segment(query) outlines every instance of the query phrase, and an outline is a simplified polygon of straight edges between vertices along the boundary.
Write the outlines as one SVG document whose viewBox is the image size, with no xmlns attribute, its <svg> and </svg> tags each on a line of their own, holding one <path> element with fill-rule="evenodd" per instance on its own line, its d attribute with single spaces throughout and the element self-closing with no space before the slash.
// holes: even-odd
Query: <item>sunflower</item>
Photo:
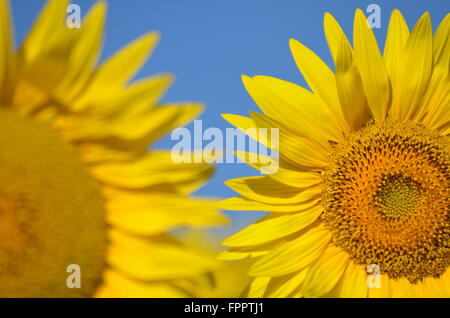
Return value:
<svg viewBox="0 0 450 318">
<path fill-rule="evenodd" d="M 88 13 L 79 29 L 70 29 L 65 24 L 68 1 L 54 0 L 47 3 L 32 29 L 17 50 L 14 46 L 8 2 L 0 0 L 0 149 L 0 239 L 0 297 L 180 297 L 190 295 L 190 290 L 208 282 L 207 273 L 219 265 L 211 253 L 186 245 L 170 233 L 172 229 L 181 226 L 202 226 L 225 223 L 225 219 L 216 209 L 213 201 L 187 196 L 211 176 L 214 168 L 206 164 L 174 164 L 168 151 L 148 149 L 148 145 L 175 127 L 183 125 L 199 114 L 202 105 L 191 103 L 159 105 L 159 100 L 172 81 L 172 76 L 164 74 L 129 83 L 131 79 L 145 61 L 158 40 L 158 34 L 154 32 L 144 35 L 98 66 L 106 7 L 105 2 L 97 2 Z M 68 288 L 78 272 L 80 280 L 77 288 Z"/>
<path fill-rule="evenodd" d="M 250 264 L 250 261 L 246 259 L 243 260 L 227 261 L 221 261 L 219 266 L 213 271 L 210 274 L 212 286 L 208 288 L 204 285 L 199 284 L 194 293 L 198 298 L 235 298 L 242 297 L 245 289 L 252 279 L 246 274 Z M 221 239 L 219 237 L 218 233 L 208 232 L 203 230 L 199 231 L 190 229 L 182 233 L 178 233 L 178 236 L 185 242 L 208 251 L 216 255 L 224 248 L 220 243 Z"/>
<path fill-rule="evenodd" d="M 244 131 L 248 128 L 279 128 L 279 170 L 272 174 L 228 180 L 227 185 L 242 196 L 223 200 L 223 207 L 230 210 L 255 210 L 272 212 L 260 220 L 224 241 L 230 248 L 221 254 L 222 259 L 254 258 L 249 274 L 254 276 L 247 295 L 254 297 L 450 297 L 450 76 L 450 15 L 447 15 L 433 36 L 429 13 L 425 13 L 410 32 L 399 10 L 392 11 L 383 55 L 362 11 L 358 9 L 355 14 L 352 47 L 335 18 L 326 12 L 324 19 L 325 34 L 335 65 L 335 73 L 313 52 L 295 40 L 290 40 L 292 54 L 311 91 L 286 81 L 265 76 L 243 77 L 245 88 L 265 114 L 251 113 L 251 118 L 227 114 L 224 118 Z M 261 168 L 266 160 L 260 156 L 253 167 Z M 252 135 L 269 147 L 268 138 Z M 248 161 L 249 153 L 239 152 L 238 156 Z"/>
</svg>

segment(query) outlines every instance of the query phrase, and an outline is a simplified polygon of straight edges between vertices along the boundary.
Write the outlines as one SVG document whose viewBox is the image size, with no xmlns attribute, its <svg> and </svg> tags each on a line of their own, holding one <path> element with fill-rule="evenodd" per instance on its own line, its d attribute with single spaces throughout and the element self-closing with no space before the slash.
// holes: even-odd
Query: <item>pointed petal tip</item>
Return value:
<svg viewBox="0 0 450 318">
<path fill-rule="evenodd" d="M 330 12 L 326 11 L 324 14 L 324 22 L 331 20 L 333 20 L 334 22 L 335 18 L 334 17 Z"/>
<path fill-rule="evenodd" d="M 251 80 L 251 77 L 245 74 L 242 74 L 241 77 L 241 79 L 244 85 L 250 80 Z"/>
<path fill-rule="evenodd" d="M 299 44 L 301 43 L 297 40 L 293 38 L 290 38 L 289 41 L 289 45 L 292 50 L 292 47 Z"/>
</svg>

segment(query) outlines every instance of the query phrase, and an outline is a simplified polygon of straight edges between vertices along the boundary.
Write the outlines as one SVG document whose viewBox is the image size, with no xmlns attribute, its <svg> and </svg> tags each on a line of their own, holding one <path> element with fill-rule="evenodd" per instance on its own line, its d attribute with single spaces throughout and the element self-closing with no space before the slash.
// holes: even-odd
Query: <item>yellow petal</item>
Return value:
<svg viewBox="0 0 450 318">
<path fill-rule="evenodd" d="M 391 92 L 389 80 L 385 65 L 381 56 L 376 39 L 372 31 L 368 25 L 367 20 L 363 12 L 358 8 L 355 13 L 354 30 L 354 58 L 360 73 L 365 94 L 366 95 L 369 107 L 376 121 L 380 121 L 384 119 L 387 113 Z"/>
<path fill-rule="evenodd" d="M 59 85 L 56 93 L 61 100 L 65 101 L 69 101 L 75 97 L 85 86 L 90 79 L 101 50 L 102 39 L 104 32 L 104 24 L 106 12 L 106 3 L 103 1 L 98 1 L 88 13 L 82 23 L 81 33 L 75 47 L 70 55 L 67 72 L 63 80 Z"/>
<path fill-rule="evenodd" d="M 399 63 L 395 70 L 395 75 L 392 79 L 392 86 L 393 94 L 391 114 L 395 119 L 402 121 L 409 120 L 416 111 L 427 89 L 432 72 L 433 57 L 432 48 L 432 33 L 430 17 L 426 12 L 417 23 L 412 32 L 402 52 Z"/>
<path fill-rule="evenodd" d="M 359 72 L 354 63 L 351 48 L 347 41 L 342 41 L 341 46 L 336 59 L 336 84 L 343 113 L 347 123 L 352 130 L 357 131 L 368 121 L 370 113 L 364 93 L 361 78 Z"/>
<path fill-rule="evenodd" d="M 290 39 L 291 52 L 298 67 L 312 91 L 320 97 L 329 107 L 334 119 L 342 131 L 348 131 L 349 129 L 344 119 L 340 106 L 335 81 L 335 77 L 333 73 L 327 65 L 312 51 L 294 39 Z"/>
<path fill-rule="evenodd" d="M 406 44 L 409 35 L 409 31 L 408 26 L 403 16 L 399 10 L 395 9 L 392 13 L 390 19 L 386 41 L 384 49 L 384 60 L 386 67 L 387 72 L 391 78 L 395 78 L 395 70 L 402 59 L 402 55 L 403 49 Z"/>
<path fill-rule="evenodd" d="M 231 114 L 222 114 L 222 117 L 231 124 L 246 134 L 251 138 L 264 145 L 265 146 L 270 148 L 270 139 L 271 135 L 269 129 L 265 138 L 260 135 L 258 130 L 259 128 L 253 119 L 243 116 Z"/>
<path fill-rule="evenodd" d="M 331 240 L 331 232 L 322 225 L 314 227 L 300 236 L 289 241 L 283 242 L 277 247 L 271 250 L 268 254 L 263 256 L 254 263 L 250 269 L 249 274 L 253 276 L 281 276 L 300 270 L 318 258 L 323 250 Z"/>
<path fill-rule="evenodd" d="M 286 298 L 299 287 L 304 280 L 307 274 L 308 269 L 304 269 L 299 272 L 280 277 L 276 277 L 272 278 L 268 285 L 266 290 L 265 297 L 272 298 Z"/>
<path fill-rule="evenodd" d="M 147 281 L 151 280 L 174 279 L 187 277 L 204 273 L 216 268 L 221 265 L 214 258 L 212 254 L 204 251 L 186 246 L 168 243 L 154 242 L 140 238 L 129 236 L 116 231 L 112 231 L 110 237 L 111 241 L 107 259 L 111 267 L 116 268 L 134 278 Z"/>
<path fill-rule="evenodd" d="M 433 51 L 434 62 L 437 66 L 442 62 L 442 67 L 448 69 L 450 62 L 450 14 L 447 14 L 437 29 L 433 38 Z"/>
<path fill-rule="evenodd" d="M 146 113 L 136 117 L 120 116 L 110 119 L 102 119 L 94 116 L 82 119 L 75 117 L 62 118 L 55 124 L 63 129 L 62 133 L 67 139 L 79 141 L 96 140 L 101 140 L 105 142 L 112 141 L 119 143 L 121 141 L 107 138 L 111 137 L 116 137 L 119 139 L 127 141 L 144 140 L 147 145 L 173 129 L 184 125 L 200 114 L 203 108 L 200 104 L 181 104 L 179 105 L 166 105 L 152 108 Z"/>
<path fill-rule="evenodd" d="M 433 53 L 434 63 L 433 72 L 426 93 L 416 114 L 414 120 L 419 121 L 429 112 L 433 110 L 434 104 L 430 101 L 436 97 L 434 97 L 443 81 L 448 77 L 450 64 L 450 41 L 448 40 L 450 37 L 450 13 L 446 16 L 439 26 L 433 38 Z"/>
<path fill-rule="evenodd" d="M 123 161 L 130 160 L 136 158 L 136 153 L 131 151 L 130 152 L 113 149 L 101 144 L 90 143 L 79 144 L 78 148 L 80 156 L 83 162 L 87 164 L 93 164 L 104 163 L 110 161 Z"/>
<path fill-rule="evenodd" d="M 345 34 L 339 24 L 335 19 L 330 13 L 326 12 L 324 16 L 324 29 L 327 42 L 333 59 L 336 63 L 338 58 L 338 54 L 341 48 L 342 42 L 344 42 L 346 46 L 351 46 Z"/>
<path fill-rule="evenodd" d="M 152 51 L 155 47 L 160 37 L 158 32 L 153 31 L 146 34 L 133 41 L 114 55 L 101 65 L 96 75 L 95 81 L 101 82 L 105 84 L 123 84 L 129 81 L 132 76 L 139 70 L 142 65 L 148 58 Z M 123 67 L 125 65 L 128 67 Z"/>
<path fill-rule="evenodd" d="M 301 293 L 307 297 L 319 297 L 324 295 L 331 291 L 338 282 L 342 275 L 343 275 L 350 260 L 348 254 L 331 244 L 320 257 L 309 269 L 301 288 Z"/>
<path fill-rule="evenodd" d="M 430 277 L 425 279 L 422 283 L 423 291 L 422 289 L 423 294 L 422 297 L 441 298 L 450 298 L 450 270 L 447 269 L 445 273 L 438 278 L 432 278 Z"/>
<path fill-rule="evenodd" d="M 10 11 L 8 1 L 2 0 L 0 2 L 0 105 L 6 105 L 10 100 L 12 93 L 12 88 L 14 84 L 15 76 L 15 64 L 14 47 L 13 32 L 10 17 Z"/>
<path fill-rule="evenodd" d="M 39 55 L 53 47 L 58 46 L 67 41 L 66 36 L 68 33 L 68 29 L 65 23 L 66 11 L 69 1 L 67 0 L 51 0 L 46 3 L 44 8 L 41 12 L 33 27 L 25 39 L 20 50 L 20 53 L 27 62 L 35 59 Z"/>
<path fill-rule="evenodd" d="M 340 128 L 336 125 L 332 114 L 329 108 L 319 97 L 302 87 L 293 83 L 272 77 L 266 76 L 255 76 L 253 79 L 269 89 L 280 98 L 284 100 L 283 105 L 288 104 L 289 114 L 286 116 L 301 120 L 301 125 L 296 124 L 296 129 L 300 134 L 307 135 L 311 138 L 315 138 L 319 143 L 323 142 L 323 138 L 334 141 L 338 141 L 342 140 L 342 133 Z"/>
<path fill-rule="evenodd" d="M 320 196 L 322 191 L 319 185 L 304 189 L 291 187 L 282 184 L 266 176 L 258 176 L 256 177 L 248 177 L 232 179 L 225 181 L 225 184 L 238 193 L 247 198 L 266 203 L 273 204 L 288 204 L 305 202 Z"/>
<path fill-rule="evenodd" d="M 126 89 L 122 89 L 116 94 L 112 94 L 111 98 L 101 103 L 88 103 L 83 109 L 87 108 L 90 113 L 101 118 L 108 119 L 119 116 L 123 116 L 120 118 L 130 118 L 143 115 L 151 110 L 160 100 L 163 95 L 174 81 L 174 77 L 169 74 L 159 74 L 161 75 L 154 76 L 137 81 L 126 87 Z"/>
<path fill-rule="evenodd" d="M 447 77 L 435 88 L 434 93 L 427 103 L 428 111 L 426 115 L 422 121 L 428 128 L 437 130 L 441 127 L 445 126 L 449 123 L 450 119 L 450 77 Z"/>
<path fill-rule="evenodd" d="M 285 215 L 271 215 L 267 216 L 253 224 L 252 224 L 223 241 L 223 245 L 234 246 L 244 246 L 261 244 L 284 237 L 299 231 L 313 223 L 320 215 L 323 211 L 323 206 L 316 206 L 303 212 Z"/>
<path fill-rule="evenodd" d="M 366 298 L 368 295 L 367 279 L 367 275 L 363 266 L 352 263 L 354 262 L 349 262 L 348 266 L 344 275 L 342 285 L 340 292 L 340 296 L 346 298 Z"/>
<path fill-rule="evenodd" d="M 329 154 L 331 149 L 324 149 L 312 140 L 306 137 L 295 135 L 280 127 L 280 124 L 267 116 L 261 114 L 250 112 L 251 116 L 258 127 L 268 129 L 268 140 L 272 142 L 272 137 L 271 133 L 273 128 L 278 128 L 279 140 L 279 144 L 277 148 L 270 144 L 267 145 L 273 150 L 279 152 L 282 158 L 291 164 L 301 168 L 309 168 L 315 170 L 321 170 L 329 164 Z"/>
<path fill-rule="evenodd" d="M 241 260 L 249 257 L 254 258 L 259 257 L 265 255 L 271 251 L 272 249 L 278 242 L 271 242 L 269 243 L 255 246 L 241 247 L 232 247 L 219 253 L 217 258 L 220 260 Z"/>
<path fill-rule="evenodd" d="M 131 298 L 176 298 L 187 297 L 188 295 L 174 285 L 169 282 L 156 282 L 148 283 L 132 280 L 121 274 L 112 270 L 106 270 L 103 277 L 104 282 L 103 284 L 96 293 L 95 297 L 100 298 L 120 298 L 124 297 Z"/>
<path fill-rule="evenodd" d="M 111 200 L 107 203 L 108 215 L 108 220 L 115 228 L 139 235 L 154 235 L 182 226 L 200 227 L 214 224 L 219 225 L 223 225 L 228 223 L 228 219 L 217 211 L 215 201 L 200 200 L 177 195 L 160 193 L 154 195 L 148 194 L 144 198 L 140 197 L 117 200 Z"/>
<path fill-rule="evenodd" d="M 201 176 L 206 172 L 212 172 L 213 167 L 207 164 L 199 163 L 173 163 L 170 152 L 162 152 L 153 151 L 140 159 L 130 163 L 111 163 L 99 164 L 91 168 L 92 173 L 102 182 L 125 188 L 137 189 L 159 184 L 172 184 L 183 183 L 194 180 Z"/>
<path fill-rule="evenodd" d="M 237 151 L 236 156 L 244 162 L 259 170 L 263 168 L 268 166 L 268 163 L 278 160 L 279 164 L 278 171 L 270 175 L 270 179 L 271 178 L 281 183 L 294 187 L 303 188 L 318 184 L 322 181 L 322 179 L 319 173 L 313 172 L 306 170 L 302 170 L 294 167 L 282 160 L 279 160 L 279 158 L 267 156 L 260 154 L 254 154 L 241 151 Z"/>
<path fill-rule="evenodd" d="M 220 208 L 227 210 L 250 211 L 262 211 L 286 213 L 290 213 L 308 209 L 318 204 L 321 198 L 316 198 L 306 202 L 299 204 L 281 205 L 264 203 L 243 197 L 233 197 L 224 200 L 219 203 Z"/>
<path fill-rule="evenodd" d="M 261 298 L 263 297 L 270 279 L 270 277 L 256 277 L 251 283 L 246 293 L 246 297 L 251 298 Z"/>
<path fill-rule="evenodd" d="M 423 296 L 422 282 L 419 282 L 415 284 L 410 283 L 407 279 L 403 278 L 393 281 L 391 281 L 392 289 L 392 297 L 395 298 L 422 298 Z"/>
<path fill-rule="evenodd" d="M 327 140 L 316 131 L 314 129 L 308 121 L 304 119 L 302 112 L 296 107 L 285 101 L 286 97 L 282 98 L 280 95 L 273 92 L 271 84 L 268 82 L 266 77 L 259 77 L 251 78 L 247 76 L 242 76 L 243 82 L 247 90 L 254 100 L 265 114 L 280 123 L 287 129 L 298 135 L 313 139 L 322 147 L 327 150 L 331 149 Z"/>
<path fill-rule="evenodd" d="M 391 281 L 387 275 L 382 274 L 381 273 L 379 277 L 380 281 L 379 288 L 375 287 L 368 288 L 369 296 L 371 298 L 388 298 L 392 297 L 393 287 Z"/>
<path fill-rule="evenodd" d="M 101 65 L 96 71 L 86 91 L 77 101 L 76 108 L 79 109 L 85 105 L 94 103 L 108 98 L 113 87 L 121 87 L 127 83 L 131 78 L 141 67 L 153 50 L 159 39 L 159 33 L 155 32 L 151 32 L 142 36 L 118 52 Z"/>
</svg>

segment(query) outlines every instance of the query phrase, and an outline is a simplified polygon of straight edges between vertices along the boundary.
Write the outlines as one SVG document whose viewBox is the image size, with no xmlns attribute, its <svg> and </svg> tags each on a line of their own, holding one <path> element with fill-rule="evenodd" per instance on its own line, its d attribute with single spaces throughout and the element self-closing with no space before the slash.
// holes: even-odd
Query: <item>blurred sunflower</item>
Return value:
<svg viewBox="0 0 450 318">
<path fill-rule="evenodd" d="M 194 293 L 198 298 L 235 298 L 242 297 L 244 291 L 250 282 L 252 278 L 246 274 L 250 265 L 250 260 L 244 259 L 245 260 L 225 261 L 221 261 L 220 265 L 213 271 L 210 274 L 212 288 L 205 288 L 205 285 L 199 284 Z M 196 230 L 189 229 L 177 234 L 183 241 L 194 246 L 210 251 L 216 255 L 224 248 L 220 243 L 220 235 L 202 230 Z"/>
<path fill-rule="evenodd" d="M 148 149 L 148 145 L 175 127 L 185 124 L 198 115 L 202 106 L 192 103 L 157 106 L 161 97 L 172 81 L 171 75 L 161 75 L 128 83 L 145 61 L 158 40 L 158 33 L 150 33 L 138 39 L 97 67 L 96 63 L 101 49 L 106 6 L 104 2 L 96 3 L 85 18 L 80 29 L 70 29 L 65 24 L 68 1 L 58 0 L 49 1 L 21 46 L 15 51 L 8 2 L 0 0 L 0 148 L 0 239 L 0 297 L 80 297 L 84 296 L 111 297 L 179 297 L 191 295 L 191 291 L 208 282 L 207 272 L 214 270 L 218 264 L 211 253 L 185 244 L 168 232 L 178 226 L 202 226 L 225 223 L 226 219 L 217 211 L 214 202 L 187 197 L 211 176 L 213 168 L 206 164 L 173 164 L 169 152 Z M 66 284 L 69 274 L 66 270 L 70 264 L 77 264 L 81 270 L 81 288 L 69 289 Z"/>
<path fill-rule="evenodd" d="M 433 36 L 429 13 L 424 13 L 411 32 L 400 12 L 396 10 L 392 12 L 383 56 L 362 11 L 357 9 L 355 16 L 352 47 L 337 22 L 327 13 L 324 20 L 325 33 L 336 68 L 335 73 L 308 48 L 293 39 L 290 44 L 294 59 L 312 92 L 289 82 L 265 76 L 243 77 L 244 86 L 265 114 L 252 113 L 250 118 L 233 115 L 223 115 L 229 122 L 242 129 L 263 127 L 280 129 L 280 169 L 270 175 L 229 180 L 226 184 L 243 196 L 225 200 L 222 207 L 233 210 L 256 210 L 273 212 L 223 242 L 232 247 L 221 255 L 221 259 L 255 258 L 249 272 L 255 278 L 249 288 L 249 297 L 450 297 L 450 94 L 449 68 L 450 64 L 450 15 L 446 16 Z M 241 158 L 248 161 L 249 153 L 238 153 Z M 260 169 L 264 159 L 252 165 Z"/>
</svg>

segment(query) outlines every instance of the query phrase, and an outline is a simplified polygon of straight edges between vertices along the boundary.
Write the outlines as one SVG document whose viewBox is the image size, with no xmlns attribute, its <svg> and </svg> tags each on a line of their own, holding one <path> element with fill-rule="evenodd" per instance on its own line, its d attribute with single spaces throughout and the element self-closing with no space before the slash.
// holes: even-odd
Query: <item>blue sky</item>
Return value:
<svg viewBox="0 0 450 318">
<path fill-rule="evenodd" d="M 434 29 L 450 9 L 450 0 L 374 0 L 370 1 L 356 0 L 337 1 L 331 0 L 170 0 L 110 0 L 106 30 L 106 38 L 102 59 L 110 55 L 128 42 L 151 29 L 161 31 L 162 38 L 153 56 L 136 77 L 139 78 L 161 72 L 170 72 L 176 75 L 176 82 L 162 101 L 168 102 L 183 101 L 201 101 L 208 107 L 202 117 L 204 129 L 208 127 L 218 127 L 224 131 L 230 125 L 221 118 L 220 113 L 232 113 L 245 115 L 250 111 L 257 111 L 257 107 L 245 91 L 240 78 L 241 74 L 254 75 L 268 75 L 291 81 L 304 86 L 305 82 L 295 66 L 288 47 L 288 38 L 295 38 L 311 48 L 331 66 L 331 59 L 323 32 L 323 15 L 327 11 L 333 14 L 347 34 L 351 35 L 354 10 L 359 7 L 365 11 L 368 5 L 374 3 L 381 7 L 381 28 L 374 31 L 383 47 L 390 13 L 395 8 L 400 8 L 411 28 L 424 11 L 430 11 Z M 222 164 L 217 167 L 217 174 L 198 194 L 225 198 L 235 195 L 223 183 L 226 179 L 257 174 L 256 171 L 242 164 Z M 17 40 L 21 41 L 46 0 L 11 0 Z M 259 217 L 261 213 L 229 212 L 234 226 L 219 233 L 233 232 Z M 94 1 L 88 0 L 71 1 L 79 5 L 84 15 Z M 157 144 L 158 147 L 171 147 L 176 143 L 167 138 Z"/>
</svg>

